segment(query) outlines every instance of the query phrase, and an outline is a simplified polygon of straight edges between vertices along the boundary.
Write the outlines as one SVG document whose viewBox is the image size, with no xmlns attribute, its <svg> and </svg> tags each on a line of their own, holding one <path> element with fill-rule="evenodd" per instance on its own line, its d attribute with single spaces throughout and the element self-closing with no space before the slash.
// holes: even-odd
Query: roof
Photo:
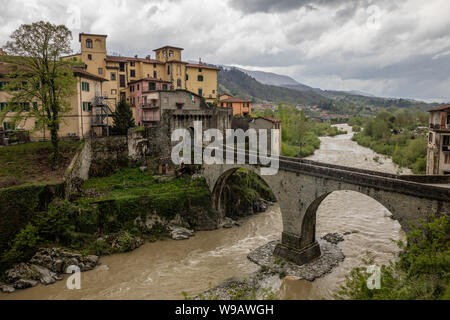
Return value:
<svg viewBox="0 0 450 320">
<path fill-rule="evenodd" d="M 161 47 L 157 49 L 152 50 L 155 51 L 157 51 L 163 49 L 168 48 L 180 50 L 184 50 L 183 48 L 167 45 L 165 46 Z"/>
<path fill-rule="evenodd" d="M 232 97 L 227 99 L 221 100 L 220 101 L 220 102 L 239 103 L 250 103 L 250 101 L 248 100 L 243 99 L 235 97 Z"/>
<path fill-rule="evenodd" d="M 103 78 L 88 72 L 83 68 L 81 67 L 74 67 L 73 70 L 74 70 L 74 74 L 82 77 L 89 78 L 93 80 L 101 81 L 101 82 L 105 81 L 109 81 L 107 79 Z"/>
<path fill-rule="evenodd" d="M 132 57 L 116 56 L 111 56 L 107 55 L 105 59 L 105 61 L 112 62 L 122 62 L 135 61 L 147 63 L 158 63 L 160 64 L 164 62 L 162 62 L 158 60 L 153 59 L 141 58 Z"/>
<path fill-rule="evenodd" d="M 82 35 L 89 36 L 96 36 L 107 37 L 107 35 L 97 34 L 83 33 L 79 33 L 79 40 L 81 43 L 81 37 Z"/>
<path fill-rule="evenodd" d="M 151 77 L 144 77 L 146 78 L 136 79 L 138 80 L 133 80 L 127 83 L 130 84 L 131 84 L 143 81 L 151 81 L 165 83 L 172 83 L 169 81 L 167 81 Z"/>
<path fill-rule="evenodd" d="M 262 119 L 275 123 L 279 123 L 283 122 L 279 119 L 270 117 L 260 116 L 253 119 Z"/>
<path fill-rule="evenodd" d="M 430 112 L 443 111 L 449 109 L 450 109 L 450 104 L 446 104 L 448 105 L 444 105 L 427 111 Z"/>
<path fill-rule="evenodd" d="M 188 63 L 187 66 L 187 67 L 202 68 L 207 69 L 220 70 L 219 68 L 207 65 L 201 64 Z"/>
</svg>

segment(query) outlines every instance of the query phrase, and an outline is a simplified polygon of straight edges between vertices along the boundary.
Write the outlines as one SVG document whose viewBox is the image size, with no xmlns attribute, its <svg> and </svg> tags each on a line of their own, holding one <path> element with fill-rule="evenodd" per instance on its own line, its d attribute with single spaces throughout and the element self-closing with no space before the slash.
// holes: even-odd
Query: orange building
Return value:
<svg viewBox="0 0 450 320">
<path fill-rule="evenodd" d="M 233 116 L 240 115 L 245 116 L 249 116 L 251 113 L 251 101 L 231 96 L 232 95 L 222 94 L 219 98 L 219 102 L 221 107 L 232 107 L 233 111 Z"/>
</svg>

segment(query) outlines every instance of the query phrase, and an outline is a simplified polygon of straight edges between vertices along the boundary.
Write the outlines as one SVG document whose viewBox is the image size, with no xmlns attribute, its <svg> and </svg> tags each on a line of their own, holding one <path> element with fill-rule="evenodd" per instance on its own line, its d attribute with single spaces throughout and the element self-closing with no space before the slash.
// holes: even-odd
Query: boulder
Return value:
<svg viewBox="0 0 450 320">
<path fill-rule="evenodd" d="M 333 244 L 336 244 L 340 242 L 344 241 L 344 237 L 341 234 L 337 233 L 329 233 L 324 236 L 321 238 Z"/>
<path fill-rule="evenodd" d="M 4 293 L 11 293 L 15 291 L 15 288 L 13 286 L 7 285 L 0 285 L 0 291 L 2 291 Z"/>
<path fill-rule="evenodd" d="M 36 286 L 39 283 L 35 280 L 24 279 L 20 279 L 14 283 L 14 288 L 17 289 L 23 289 Z"/>
<path fill-rule="evenodd" d="M 171 238 L 174 240 L 183 240 L 188 239 L 193 236 L 194 236 L 195 232 L 192 230 L 186 228 L 174 226 L 169 226 L 170 234 Z"/>
</svg>

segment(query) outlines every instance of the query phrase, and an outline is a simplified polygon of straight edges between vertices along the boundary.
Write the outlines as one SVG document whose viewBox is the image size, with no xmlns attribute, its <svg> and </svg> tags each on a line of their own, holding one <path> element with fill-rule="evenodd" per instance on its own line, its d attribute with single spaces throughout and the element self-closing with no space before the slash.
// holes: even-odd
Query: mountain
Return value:
<svg viewBox="0 0 450 320">
<path fill-rule="evenodd" d="M 252 77 L 259 82 L 263 84 L 279 86 L 291 85 L 293 86 L 300 85 L 302 85 L 292 78 L 288 76 L 276 74 L 275 73 L 259 71 L 252 71 L 236 67 L 236 69 L 245 73 Z M 307 88 L 312 89 L 311 87 L 305 86 Z"/>
<path fill-rule="evenodd" d="M 272 73 L 259 71 L 249 71 L 232 67 L 226 67 L 222 66 L 219 75 L 219 91 L 222 93 L 228 93 L 243 98 L 248 99 L 256 103 L 271 103 L 276 104 L 280 102 L 296 105 L 317 105 L 324 109 L 331 110 L 337 112 L 351 112 L 365 107 L 386 108 L 392 107 L 407 108 L 419 108 L 423 110 L 427 110 L 437 105 L 408 99 L 379 98 L 359 91 L 350 92 L 316 89 L 300 83 L 289 77 Z M 289 84 L 281 84 L 275 85 L 266 83 L 279 83 L 289 81 Z M 260 81 L 249 74 L 251 73 L 258 77 Z"/>
<path fill-rule="evenodd" d="M 269 102 L 274 103 L 282 102 L 292 104 L 315 105 L 321 103 L 327 103 L 331 101 L 328 98 L 311 90 L 302 91 L 278 86 L 265 84 L 261 83 L 249 75 L 235 68 L 230 68 L 226 69 L 222 68 L 219 72 L 219 91 L 227 93 L 259 103 Z"/>
</svg>

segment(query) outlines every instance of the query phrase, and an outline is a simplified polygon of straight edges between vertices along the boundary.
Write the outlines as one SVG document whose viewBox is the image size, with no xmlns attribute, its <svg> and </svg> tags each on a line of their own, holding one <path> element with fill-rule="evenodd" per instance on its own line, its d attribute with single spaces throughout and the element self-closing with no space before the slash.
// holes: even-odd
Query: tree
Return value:
<svg viewBox="0 0 450 320">
<path fill-rule="evenodd" d="M 113 115 L 113 127 L 112 129 L 114 134 L 119 135 L 126 135 L 129 128 L 135 126 L 133 115 L 130 105 L 126 101 L 122 99 L 118 104 L 115 112 Z"/>
<path fill-rule="evenodd" d="M 44 127 L 49 128 L 53 150 L 51 157 L 53 167 L 57 168 L 59 156 L 59 141 L 58 132 L 62 114 L 70 111 L 70 102 L 68 98 L 75 94 L 75 78 L 73 74 L 73 63 L 60 58 L 72 52 L 70 44 L 72 37 L 71 31 L 63 25 L 55 25 L 48 22 L 42 21 L 30 24 L 23 24 L 10 36 L 11 40 L 7 42 L 3 48 L 6 54 L 0 57 L 0 61 L 6 62 L 11 68 L 11 72 L 8 76 L 9 81 L 5 88 L 10 95 L 7 107 L 2 114 L 3 121 L 6 114 L 11 113 L 13 122 L 22 121 L 33 117 L 37 123 L 36 128 Z M 29 106 L 33 101 L 33 108 Z"/>
</svg>

